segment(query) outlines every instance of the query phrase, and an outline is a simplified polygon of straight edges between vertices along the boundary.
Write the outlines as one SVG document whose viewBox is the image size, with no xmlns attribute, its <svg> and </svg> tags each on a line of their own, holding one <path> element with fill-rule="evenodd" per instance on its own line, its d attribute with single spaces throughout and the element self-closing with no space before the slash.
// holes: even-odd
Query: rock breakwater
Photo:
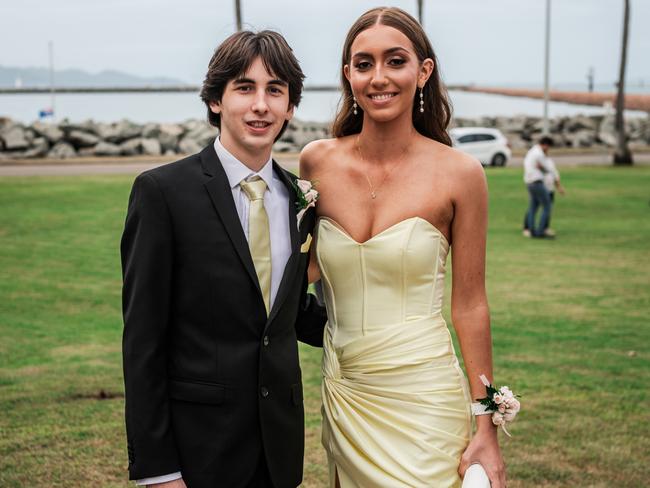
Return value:
<svg viewBox="0 0 650 488">
<path fill-rule="evenodd" d="M 0 118 L 0 160 L 40 158 L 65 159 L 78 157 L 103 156 L 114 157 L 144 155 L 182 155 L 198 152 L 216 136 L 218 131 L 203 120 L 189 120 L 180 124 L 159 123 L 137 124 L 124 120 L 113 123 L 105 123 L 88 120 L 77 124 L 66 120 L 59 123 L 36 122 L 30 125 L 25 125 L 6 118 Z M 613 146 L 616 142 L 613 115 L 601 116 L 579 116 L 550 119 L 550 129 L 557 146 L 570 147 Z M 502 131 L 515 149 L 528 147 L 542 134 L 542 119 L 534 117 L 517 116 L 513 117 L 485 117 L 477 119 L 455 119 L 453 125 L 463 127 L 475 126 L 496 128 Z M 329 124 L 302 121 L 294 119 L 289 124 L 281 139 L 274 146 L 275 152 L 298 152 L 310 141 L 329 137 Z M 644 147 L 650 144 L 650 116 L 626 119 L 626 129 L 631 147 Z"/>
</svg>

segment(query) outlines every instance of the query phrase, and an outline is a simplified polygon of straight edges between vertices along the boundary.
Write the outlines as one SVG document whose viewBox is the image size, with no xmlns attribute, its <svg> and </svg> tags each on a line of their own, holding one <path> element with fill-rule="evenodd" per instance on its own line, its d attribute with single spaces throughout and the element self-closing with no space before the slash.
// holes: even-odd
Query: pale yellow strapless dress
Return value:
<svg viewBox="0 0 650 488">
<path fill-rule="evenodd" d="M 461 482 L 457 470 L 461 456 L 469 441 L 471 430 L 470 400 L 466 378 L 459 366 L 448 329 L 441 313 L 444 289 L 445 264 L 449 246 L 444 236 L 426 220 L 414 217 L 399 222 L 363 243 L 356 242 L 334 221 L 322 217 L 319 222 L 316 252 L 329 320 L 325 330 L 322 391 L 323 409 L 323 444 L 328 454 L 331 487 L 337 472 L 341 488 L 408 487 L 457 487 Z"/>
</svg>

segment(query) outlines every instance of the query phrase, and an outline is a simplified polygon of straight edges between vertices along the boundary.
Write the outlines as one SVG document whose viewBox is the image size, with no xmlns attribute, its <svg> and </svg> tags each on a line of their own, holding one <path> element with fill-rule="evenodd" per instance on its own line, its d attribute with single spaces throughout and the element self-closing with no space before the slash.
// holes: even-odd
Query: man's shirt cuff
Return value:
<svg viewBox="0 0 650 488">
<path fill-rule="evenodd" d="M 141 486 L 144 485 L 150 485 L 159 483 L 163 483 L 173 481 L 182 478 L 181 471 L 170 474 L 161 476 L 153 477 L 146 478 L 137 480 L 136 484 Z"/>
</svg>

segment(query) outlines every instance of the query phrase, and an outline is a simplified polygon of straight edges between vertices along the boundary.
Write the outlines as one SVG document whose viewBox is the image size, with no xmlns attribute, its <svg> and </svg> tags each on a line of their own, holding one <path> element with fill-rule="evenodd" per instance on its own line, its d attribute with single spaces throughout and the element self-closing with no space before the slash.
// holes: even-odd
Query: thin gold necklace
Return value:
<svg viewBox="0 0 650 488">
<path fill-rule="evenodd" d="M 372 199 L 376 199 L 377 195 L 377 191 L 382 187 L 390 175 L 397 166 L 401 165 L 408 149 L 407 145 L 398 159 L 384 176 L 380 184 L 375 188 L 368 174 L 364 170 L 364 175 L 366 179 L 370 189 L 370 194 Z M 357 135 L 356 141 L 356 145 L 357 151 L 360 157 L 364 164 L 368 164 L 363 155 L 361 151 L 360 144 L 360 135 Z"/>
</svg>

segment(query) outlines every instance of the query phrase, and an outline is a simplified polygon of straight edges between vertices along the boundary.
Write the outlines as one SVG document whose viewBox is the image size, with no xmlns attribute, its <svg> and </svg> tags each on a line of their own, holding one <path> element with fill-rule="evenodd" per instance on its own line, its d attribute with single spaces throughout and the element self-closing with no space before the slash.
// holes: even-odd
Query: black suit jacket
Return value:
<svg viewBox="0 0 650 488">
<path fill-rule="evenodd" d="M 122 242 L 124 336 L 123 357 L 126 401 L 126 418 L 130 479 L 138 479 L 171 473 L 180 470 L 188 487 L 246 487 L 263 454 L 275 487 L 295 487 L 303 480 L 304 418 L 301 378 L 296 339 L 320 347 L 326 315 L 313 296 L 306 293 L 308 252 L 300 253 L 301 245 L 313 229 L 315 214 L 310 208 L 299 227 L 291 225 L 292 252 L 268 319 L 245 234 L 238 218 L 229 183 L 212 145 L 196 155 L 140 174 L 133 184 Z M 274 170 L 289 188 L 291 223 L 296 223 L 295 193 L 290 182 L 296 178 L 274 163 Z"/>
</svg>

